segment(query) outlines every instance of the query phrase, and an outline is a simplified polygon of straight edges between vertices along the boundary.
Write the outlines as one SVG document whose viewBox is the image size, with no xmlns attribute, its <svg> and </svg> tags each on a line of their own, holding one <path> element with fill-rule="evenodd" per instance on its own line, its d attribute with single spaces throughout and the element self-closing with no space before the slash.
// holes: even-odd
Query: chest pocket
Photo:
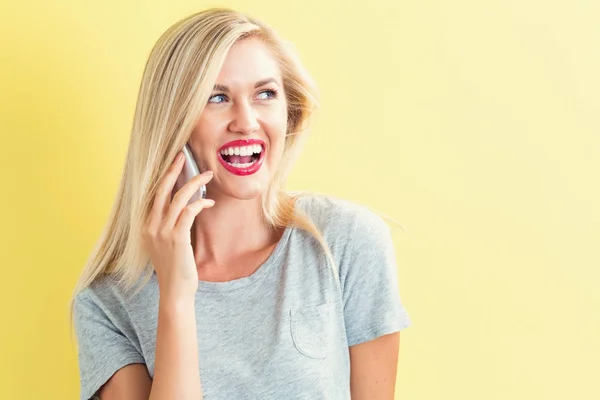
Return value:
<svg viewBox="0 0 600 400">
<path fill-rule="evenodd" d="M 305 356 L 315 359 L 325 359 L 331 347 L 335 313 L 335 303 L 332 302 L 319 305 L 306 306 L 290 309 L 291 334 L 294 345 L 299 352 Z"/>
</svg>

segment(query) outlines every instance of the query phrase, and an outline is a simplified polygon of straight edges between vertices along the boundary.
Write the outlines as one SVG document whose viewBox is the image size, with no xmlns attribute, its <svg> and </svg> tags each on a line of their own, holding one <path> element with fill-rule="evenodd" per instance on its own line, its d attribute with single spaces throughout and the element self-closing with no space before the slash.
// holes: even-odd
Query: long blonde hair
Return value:
<svg viewBox="0 0 600 400">
<path fill-rule="evenodd" d="M 288 108 L 288 129 L 282 160 L 268 189 L 262 196 L 262 212 L 266 223 L 274 229 L 290 226 L 298 227 L 312 234 L 323 248 L 337 278 L 337 272 L 332 255 L 321 233 L 307 215 L 294 207 L 297 196 L 283 191 L 285 180 L 305 138 L 311 114 L 317 106 L 316 86 L 295 53 L 270 27 L 259 21 L 232 10 L 223 8 L 214 8 L 194 14 L 175 23 L 158 40 L 151 52 L 142 77 L 124 169 L 116 197 L 106 225 L 82 272 L 75 288 L 71 302 L 71 311 L 75 297 L 101 275 L 110 275 L 126 290 L 132 288 L 141 277 L 150 278 L 153 271 L 141 240 L 141 228 L 151 209 L 158 185 L 177 154 L 188 140 L 200 114 L 208 100 L 227 53 L 234 43 L 249 37 L 258 37 L 268 45 L 280 65 Z"/>
</svg>

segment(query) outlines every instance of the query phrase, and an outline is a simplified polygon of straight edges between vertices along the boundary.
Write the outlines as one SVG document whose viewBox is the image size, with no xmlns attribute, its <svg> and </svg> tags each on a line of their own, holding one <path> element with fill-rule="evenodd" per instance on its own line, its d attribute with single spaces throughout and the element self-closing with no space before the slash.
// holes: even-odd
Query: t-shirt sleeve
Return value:
<svg viewBox="0 0 600 400">
<path fill-rule="evenodd" d="M 358 213 L 348 246 L 349 250 L 348 261 L 340 267 L 340 281 L 342 285 L 346 330 L 349 346 L 372 340 L 383 335 L 399 331 L 411 325 L 411 320 L 401 301 L 399 289 L 396 258 L 390 228 L 379 216 L 366 209 Z"/>
<path fill-rule="evenodd" d="M 100 306 L 95 302 L 89 294 L 84 291 L 77 296 L 74 303 L 74 322 L 78 345 L 78 357 L 80 376 L 80 400 L 89 400 L 112 376 L 117 371 L 127 365 L 137 363 L 145 363 L 144 358 L 131 342 L 115 325 Z"/>
</svg>

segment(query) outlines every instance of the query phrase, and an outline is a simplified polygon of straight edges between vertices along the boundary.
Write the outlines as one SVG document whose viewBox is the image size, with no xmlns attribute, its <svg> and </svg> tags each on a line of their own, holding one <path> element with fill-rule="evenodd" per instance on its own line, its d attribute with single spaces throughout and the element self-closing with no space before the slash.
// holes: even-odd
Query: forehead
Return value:
<svg viewBox="0 0 600 400">
<path fill-rule="evenodd" d="M 249 38 L 236 43 L 231 48 L 225 60 L 217 79 L 217 84 L 221 84 L 232 87 L 253 84 L 263 79 L 272 77 L 281 82 L 281 72 L 277 61 L 270 50 L 264 42 L 256 38 Z"/>
</svg>

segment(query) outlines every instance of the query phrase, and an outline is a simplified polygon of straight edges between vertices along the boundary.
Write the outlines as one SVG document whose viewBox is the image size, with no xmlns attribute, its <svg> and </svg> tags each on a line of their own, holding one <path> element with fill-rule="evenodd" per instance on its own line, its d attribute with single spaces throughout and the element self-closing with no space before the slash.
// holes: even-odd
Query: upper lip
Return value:
<svg viewBox="0 0 600 400">
<path fill-rule="evenodd" d="M 263 140 L 257 139 L 242 139 L 238 140 L 234 140 L 227 143 L 218 149 L 218 153 L 227 148 L 234 147 L 239 147 L 252 145 L 259 144 L 264 150 L 265 146 L 265 142 Z"/>
</svg>

